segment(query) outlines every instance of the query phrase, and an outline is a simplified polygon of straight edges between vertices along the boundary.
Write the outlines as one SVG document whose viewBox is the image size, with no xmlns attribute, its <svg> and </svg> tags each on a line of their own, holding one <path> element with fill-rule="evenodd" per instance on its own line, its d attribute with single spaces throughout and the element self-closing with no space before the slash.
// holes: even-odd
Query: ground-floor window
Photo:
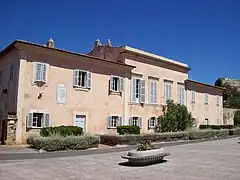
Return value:
<svg viewBox="0 0 240 180">
<path fill-rule="evenodd" d="M 136 126 L 137 126 L 141 127 L 142 125 L 142 118 L 140 117 L 133 116 L 135 117 L 131 117 L 130 120 L 129 125 Z"/>
<path fill-rule="evenodd" d="M 157 124 L 157 118 L 155 117 L 150 117 L 148 124 L 149 124 L 149 128 L 155 128 Z"/>
<path fill-rule="evenodd" d="M 204 123 L 205 125 L 209 125 L 209 122 L 208 118 L 205 118 Z"/>
<path fill-rule="evenodd" d="M 36 112 L 33 112 L 29 113 L 28 119 L 27 122 L 28 120 L 27 124 L 28 128 L 34 128 L 49 127 L 49 122 L 50 122 L 49 118 L 49 114 L 47 113 L 40 113 Z"/>
<path fill-rule="evenodd" d="M 118 116 L 109 116 L 108 119 L 108 128 L 116 128 L 117 126 L 121 126 L 122 124 L 122 117 Z"/>
</svg>

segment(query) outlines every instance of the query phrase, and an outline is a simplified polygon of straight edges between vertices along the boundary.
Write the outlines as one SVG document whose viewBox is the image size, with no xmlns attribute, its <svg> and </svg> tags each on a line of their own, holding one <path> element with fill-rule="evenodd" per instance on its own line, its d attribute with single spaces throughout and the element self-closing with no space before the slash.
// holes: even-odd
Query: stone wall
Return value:
<svg viewBox="0 0 240 180">
<path fill-rule="evenodd" d="M 235 111 L 239 110 L 238 109 L 224 108 L 223 111 L 223 124 L 233 124 L 234 123 L 233 118 L 234 120 L 234 115 Z"/>
<path fill-rule="evenodd" d="M 17 117 L 14 115 L 9 115 L 7 118 L 7 132 L 6 145 L 12 145 L 16 144 L 16 125 Z"/>
</svg>

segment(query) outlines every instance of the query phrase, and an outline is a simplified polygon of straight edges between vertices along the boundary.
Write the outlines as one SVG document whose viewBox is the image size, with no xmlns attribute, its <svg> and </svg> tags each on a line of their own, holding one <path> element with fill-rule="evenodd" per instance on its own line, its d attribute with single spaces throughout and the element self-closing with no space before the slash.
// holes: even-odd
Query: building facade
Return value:
<svg viewBox="0 0 240 180">
<path fill-rule="evenodd" d="M 39 132 L 40 128 L 49 126 L 68 125 L 75 125 L 83 128 L 85 132 L 98 133 L 96 134 L 115 133 L 117 125 L 135 125 L 141 127 L 141 132 L 147 133 L 152 132 L 156 124 L 156 118 L 163 114 L 162 109 L 168 99 L 171 99 L 178 103 L 186 105 L 197 121 L 197 125 L 202 124 L 208 118 L 208 124 L 222 124 L 222 89 L 207 85 L 201 87 L 197 82 L 194 86 L 188 79 L 188 72 L 190 69 L 188 65 L 174 60 L 146 52 L 128 46 L 116 47 L 112 47 L 110 40 L 106 46 L 102 46 L 99 40 L 95 42 L 94 49 L 87 55 L 80 54 L 55 48 L 53 40 L 50 39 L 46 45 L 40 45 L 19 40 L 15 41 L 0 53 L 0 123 L 0 139 L 4 138 L 4 129 L 3 122 L 9 113 L 16 114 L 17 118 L 16 127 L 16 142 L 20 144 L 25 142 L 26 138 Z M 198 104 L 204 101 L 205 96 L 200 95 L 201 93 L 208 94 L 209 103 L 206 111 L 192 109 L 188 98 L 193 90 L 197 92 L 201 90 L 196 97 L 196 105 L 197 107 L 203 109 L 207 107 Z M 220 105 L 216 106 L 218 100 Z"/>
</svg>

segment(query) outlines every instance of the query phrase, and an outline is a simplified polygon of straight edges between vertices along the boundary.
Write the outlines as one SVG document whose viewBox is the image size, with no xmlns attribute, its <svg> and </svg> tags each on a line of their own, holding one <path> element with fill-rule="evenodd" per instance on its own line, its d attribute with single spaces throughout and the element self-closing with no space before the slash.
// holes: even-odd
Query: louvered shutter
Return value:
<svg viewBox="0 0 240 180">
<path fill-rule="evenodd" d="M 139 117 L 138 120 L 138 126 L 141 127 L 142 127 L 142 117 Z"/>
<path fill-rule="evenodd" d="M 112 116 L 108 116 L 107 122 L 108 120 L 107 124 L 108 122 L 108 128 L 111 128 L 112 126 Z"/>
<path fill-rule="evenodd" d="M 124 78 L 120 78 L 120 92 L 123 92 L 124 90 Z"/>
<path fill-rule="evenodd" d="M 90 90 L 91 86 L 91 72 L 87 72 L 87 86 Z"/>
<path fill-rule="evenodd" d="M 122 126 L 123 125 L 122 121 L 122 117 L 118 117 L 118 121 L 117 126 Z"/>
<path fill-rule="evenodd" d="M 79 85 L 79 70 L 75 69 L 73 75 L 73 86 L 78 87 Z"/>
<path fill-rule="evenodd" d="M 145 80 L 140 80 L 140 101 L 141 103 L 145 103 Z"/>
<path fill-rule="evenodd" d="M 27 127 L 30 128 L 32 127 L 33 119 L 33 113 L 29 113 L 27 121 Z"/>
<path fill-rule="evenodd" d="M 43 127 L 49 127 L 50 125 L 50 117 L 49 119 L 50 115 L 47 113 L 45 114 L 44 115 L 44 119 L 43 117 L 44 121 Z"/>
<path fill-rule="evenodd" d="M 114 91 L 114 76 L 111 75 L 110 78 L 110 91 Z"/>
<path fill-rule="evenodd" d="M 129 125 L 132 126 L 133 124 L 133 118 L 131 116 L 129 119 Z"/>
<path fill-rule="evenodd" d="M 136 102 L 136 79 L 132 79 L 132 102 Z"/>
</svg>

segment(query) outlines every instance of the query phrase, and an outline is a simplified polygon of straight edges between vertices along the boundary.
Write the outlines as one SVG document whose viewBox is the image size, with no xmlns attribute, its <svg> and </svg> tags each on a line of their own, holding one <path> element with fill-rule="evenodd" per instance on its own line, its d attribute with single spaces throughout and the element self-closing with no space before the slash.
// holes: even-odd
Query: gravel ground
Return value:
<svg viewBox="0 0 240 180">
<path fill-rule="evenodd" d="M 71 157 L 44 159 L 30 159 L 24 160 L 0 161 L 0 179 L 3 180 L 60 180 L 124 180 L 122 179 L 130 180 L 134 179 L 147 180 L 157 180 L 161 179 L 168 180 L 240 180 L 240 146 L 238 138 L 231 138 L 222 140 L 212 141 L 193 144 L 189 144 L 167 147 L 165 147 L 165 151 L 172 154 L 166 158 L 167 161 L 162 163 L 141 167 L 132 167 L 125 164 L 125 162 L 120 156 L 128 152 L 119 152 Z"/>
</svg>

